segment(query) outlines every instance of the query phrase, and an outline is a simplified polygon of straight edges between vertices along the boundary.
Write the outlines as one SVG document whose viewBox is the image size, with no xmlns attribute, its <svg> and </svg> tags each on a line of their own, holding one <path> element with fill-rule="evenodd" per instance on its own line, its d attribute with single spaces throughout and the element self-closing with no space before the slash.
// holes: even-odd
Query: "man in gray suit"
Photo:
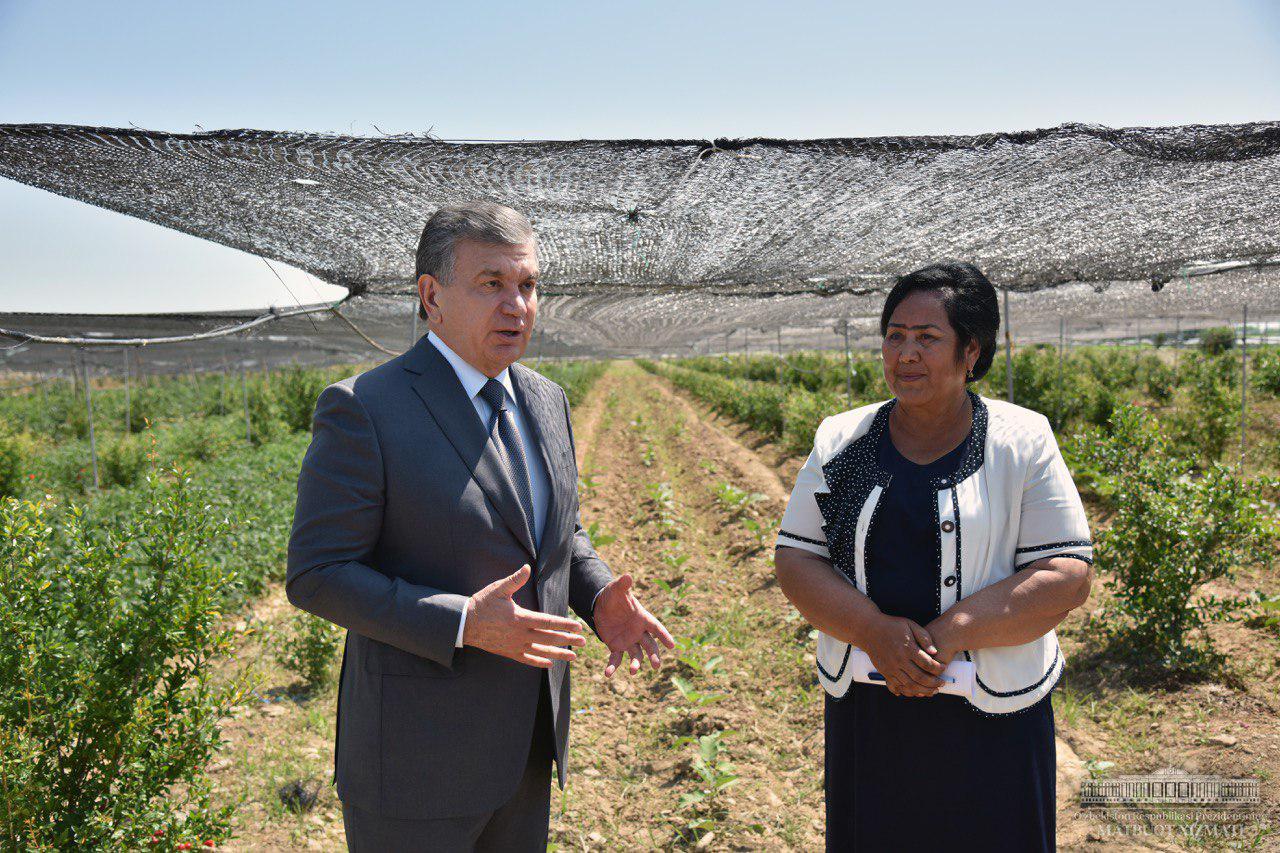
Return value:
<svg viewBox="0 0 1280 853">
<path fill-rule="evenodd" d="M 577 473 L 567 399 L 561 387 L 516 363 L 528 345 L 536 313 L 538 264 L 534 232 L 525 217 L 499 204 L 475 203 L 442 209 L 426 223 L 416 254 L 420 308 L 430 331 L 402 356 L 324 389 L 316 405 L 311 443 L 303 462 L 288 559 L 287 594 L 292 604 L 348 629 L 339 686 L 335 777 L 349 848 L 356 851 L 449 850 L 545 850 L 548 831 L 551 763 L 564 786 L 570 709 L 569 664 L 586 641 L 580 624 L 566 615 L 570 606 L 611 650 L 604 674 L 610 677 L 629 655 L 632 675 L 646 656 L 656 669 L 661 649 L 675 646 L 667 630 L 634 598 L 630 575 L 613 578 L 578 522 Z"/>
</svg>

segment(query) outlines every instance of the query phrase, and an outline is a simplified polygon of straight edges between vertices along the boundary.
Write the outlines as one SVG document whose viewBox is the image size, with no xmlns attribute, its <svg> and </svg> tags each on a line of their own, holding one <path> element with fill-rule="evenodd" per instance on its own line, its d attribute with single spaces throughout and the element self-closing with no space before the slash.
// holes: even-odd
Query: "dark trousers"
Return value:
<svg viewBox="0 0 1280 853">
<path fill-rule="evenodd" d="M 415 853 L 431 851 L 533 851 L 545 853 L 549 827 L 551 768 L 554 758 L 553 723 L 548 688 L 544 677 L 527 765 L 522 780 L 512 797 L 498 809 L 484 813 L 453 818 L 422 820 L 385 818 L 343 803 L 343 817 L 348 848 L 353 853 Z"/>
</svg>

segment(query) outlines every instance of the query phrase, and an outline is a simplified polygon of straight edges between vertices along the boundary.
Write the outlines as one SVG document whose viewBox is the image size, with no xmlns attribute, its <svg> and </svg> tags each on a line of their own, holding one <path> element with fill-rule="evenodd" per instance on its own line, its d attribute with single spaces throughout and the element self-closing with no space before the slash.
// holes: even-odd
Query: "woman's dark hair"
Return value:
<svg viewBox="0 0 1280 853">
<path fill-rule="evenodd" d="M 960 360 L 969 342 L 976 339 L 981 349 L 972 370 L 973 381 L 979 380 L 988 372 L 996 351 L 1000 317 L 996 290 L 983 273 L 971 263 L 945 262 L 931 265 L 898 278 L 885 301 L 880 322 L 881 335 L 885 336 L 892 313 L 906 297 L 917 291 L 930 291 L 939 293 L 948 320 L 957 333 L 956 359 Z"/>
</svg>

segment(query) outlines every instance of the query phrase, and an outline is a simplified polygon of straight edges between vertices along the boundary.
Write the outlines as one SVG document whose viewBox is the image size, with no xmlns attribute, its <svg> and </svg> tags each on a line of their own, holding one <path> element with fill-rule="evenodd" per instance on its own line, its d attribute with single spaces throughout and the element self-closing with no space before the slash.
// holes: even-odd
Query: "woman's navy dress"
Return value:
<svg viewBox="0 0 1280 853">
<path fill-rule="evenodd" d="M 1054 851 L 1055 844 L 1055 803 L 1056 756 L 1051 694 L 1026 710 L 1007 715 L 985 715 L 961 697 L 945 694 L 917 698 L 893 696 L 885 687 L 854 682 L 843 700 L 825 699 L 827 849 L 832 850 Z M 907 617 L 924 626 L 938 615 L 937 602 L 932 477 L 955 471 L 970 439 L 945 456 L 926 465 L 917 465 L 899 454 L 885 428 L 879 448 L 881 466 L 892 474 L 865 550 L 870 596 L 884 614 Z"/>
</svg>

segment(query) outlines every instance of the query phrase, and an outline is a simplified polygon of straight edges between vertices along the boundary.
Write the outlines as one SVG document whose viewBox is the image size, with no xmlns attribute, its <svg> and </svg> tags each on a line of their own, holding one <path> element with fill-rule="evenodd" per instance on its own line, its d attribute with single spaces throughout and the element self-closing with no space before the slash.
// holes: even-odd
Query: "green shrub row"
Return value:
<svg viewBox="0 0 1280 853">
<path fill-rule="evenodd" d="M 231 637 L 222 627 L 223 605 L 237 578 L 213 558 L 228 522 L 214 510 L 205 494 L 182 476 L 148 478 L 145 497 L 128 514 L 101 516 L 80 506 L 59 512 L 50 501 L 0 500 L 0 685 L 0 776 L 4 781 L 4 808 L 0 810 L 0 832 L 6 850 L 145 849 L 161 838 L 165 849 L 219 843 L 230 835 L 231 807 L 213 807 L 204 768 L 220 743 L 218 723 L 243 696 L 242 679 L 214 683 L 214 664 L 230 652 Z"/>
<path fill-rule="evenodd" d="M 886 391 L 880 360 L 860 354 L 852 357 L 848 365 L 843 354 L 820 352 L 794 352 L 779 358 L 773 355 L 739 356 L 703 356 L 676 360 L 672 363 L 681 367 L 731 378 L 773 383 L 809 391 L 851 392 L 855 399 L 876 397 Z"/>
<path fill-rule="evenodd" d="M 590 389 L 607 368 L 607 361 L 567 361 L 565 362 L 542 362 L 532 366 L 540 373 L 562 387 L 566 392 L 571 407 L 577 405 L 584 400 Z"/>
<path fill-rule="evenodd" d="M 735 379 L 720 374 L 703 372 L 673 363 L 638 360 L 640 367 L 665 378 L 710 404 L 717 411 L 743 422 L 780 443 L 791 453 L 807 453 L 812 447 L 814 434 L 822 419 L 847 408 L 845 394 L 826 391 L 810 392 L 799 387 L 785 389 L 773 383 L 746 379 Z"/>
</svg>

